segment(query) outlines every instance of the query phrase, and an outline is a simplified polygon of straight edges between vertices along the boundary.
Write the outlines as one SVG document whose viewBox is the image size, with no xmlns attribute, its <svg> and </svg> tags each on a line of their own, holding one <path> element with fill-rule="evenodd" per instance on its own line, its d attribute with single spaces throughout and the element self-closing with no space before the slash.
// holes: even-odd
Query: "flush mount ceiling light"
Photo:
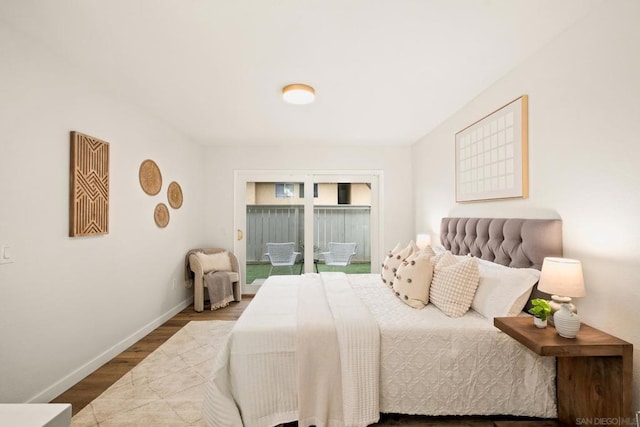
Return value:
<svg viewBox="0 0 640 427">
<path fill-rule="evenodd" d="M 308 104 L 314 101 L 315 96 L 315 92 L 314 88 L 308 85 L 304 84 L 291 84 L 283 87 L 282 92 L 283 99 L 288 103 L 301 105 L 304 104 Z"/>
</svg>

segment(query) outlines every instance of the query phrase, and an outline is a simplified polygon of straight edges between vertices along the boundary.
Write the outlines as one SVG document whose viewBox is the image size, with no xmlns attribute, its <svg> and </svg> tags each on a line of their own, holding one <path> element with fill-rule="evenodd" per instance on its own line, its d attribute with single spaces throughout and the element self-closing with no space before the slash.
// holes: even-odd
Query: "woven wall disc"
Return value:
<svg viewBox="0 0 640 427">
<path fill-rule="evenodd" d="M 164 203 L 159 203 L 156 207 L 154 211 L 154 218 L 155 222 L 158 227 L 163 228 L 167 226 L 169 222 L 170 218 L 169 211 L 167 207 Z"/>
<path fill-rule="evenodd" d="M 182 190 L 180 186 L 177 182 L 174 181 L 169 184 L 168 189 L 168 201 L 170 206 L 175 209 L 179 209 L 182 205 L 183 201 L 183 195 Z"/>
<path fill-rule="evenodd" d="M 150 195 L 155 195 L 160 192 L 162 185 L 162 178 L 160 170 L 156 163 L 152 160 L 148 159 L 142 162 L 139 171 L 139 178 L 140 184 L 144 192 Z"/>
</svg>

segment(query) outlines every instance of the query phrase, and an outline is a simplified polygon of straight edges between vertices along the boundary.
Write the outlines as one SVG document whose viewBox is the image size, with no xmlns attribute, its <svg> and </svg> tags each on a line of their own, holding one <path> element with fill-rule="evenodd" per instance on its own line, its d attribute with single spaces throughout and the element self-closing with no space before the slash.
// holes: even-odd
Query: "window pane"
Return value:
<svg viewBox="0 0 640 427">
<path fill-rule="evenodd" d="M 314 184 L 314 190 L 319 187 L 319 197 L 314 200 L 314 269 L 318 271 L 341 271 L 354 274 L 371 272 L 371 227 L 370 223 L 371 213 L 371 184 L 366 183 L 326 183 Z"/>
<path fill-rule="evenodd" d="M 276 198 L 293 198 L 294 196 L 294 184 L 290 183 L 276 183 L 275 186 L 275 194 Z"/>
<path fill-rule="evenodd" d="M 339 183 L 337 184 L 338 194 L 338 204 L 350 205 L 351 203 L 351 184 L 349 183 Z"/>
<path fill-rule="evenodd" d="M 303 267 L 301 263 L 304 250 L 304 205 L 302 200 L 294 195 L 295 188 L 301 183 L 248 182 L 246 189 L 246 217 L 245 240 L 246 248 L 245 263 L 246 271 L 244 292 L 255 293 L 263 281 L 271 275 L 296 275 L 301 273 Z"/>
</svg>

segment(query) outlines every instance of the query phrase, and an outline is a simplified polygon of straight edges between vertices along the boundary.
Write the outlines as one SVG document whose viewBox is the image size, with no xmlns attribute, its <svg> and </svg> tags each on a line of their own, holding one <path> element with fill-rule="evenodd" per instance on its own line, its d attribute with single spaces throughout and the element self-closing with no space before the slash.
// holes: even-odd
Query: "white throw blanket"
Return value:
<svg viewBox="0 0 640 427">
<path fill-rule="evenodd" d="M 355 294 L 343 273 L 324 273 L 299 276 L 274 276 L 268 279 L 236 324 L 229 339 L 219 354 L 210 378 L 204 404 L 205 418 L 209 426 L 228 426 L 265 427 L 302 418 L 301 427 L 307 422 L 322 426 L 338 427 L 365 426 L 377 421 L 379 417 L 379 332 L 377 323 L 366 307 Z M 323 343 L 338 343 L 332 349 L 324 348 L 319 351 L 313 337 L 305 335 L 314 329 L 319 333 Z M 332 368 L 326 362 L 327 350 L 341 366 L 333 368 L 333 374 L 319 380 L 323 373 Z M 336 382 L 341 385 L 341 395 L 334 388 Z M 316 322 L 318 315 L 324 320 Z"/>
<path fill-rule="evenodd" d="M 343 273 L 323 273 L 319 275 L 304 275 L 299 292 L 297 347 L 297 374 L 299 418 L 300 427 L 314 425 L 318 427 L 331 426 L 366 426 L 379 420 L 379 330 L 375 320 L 351 288 Z"/>
<path fill-rule="evenodd" d="M 339 346 L 342 372 L 343 405 L 344 411 L 345 426 L 364 426 L 377 422 L 379 418 L 380 350 L 380 333 L 377 321 L 349 284 L 345 274 L 341 273 L 322 273 L 326 294 L 335 322 Z"/>
<path fill-rule="evenodd" d="M 338 426 L 343 425 L 342 380 L 340 354 L 336 329 L 322 282 L 311 276 L 303 276 L 299 289 L 298 320 L 296 339 L 296 350 L 298 409 L 298 423 L 301 427 L 314 425 L 319 426 Z"/>
</svg>

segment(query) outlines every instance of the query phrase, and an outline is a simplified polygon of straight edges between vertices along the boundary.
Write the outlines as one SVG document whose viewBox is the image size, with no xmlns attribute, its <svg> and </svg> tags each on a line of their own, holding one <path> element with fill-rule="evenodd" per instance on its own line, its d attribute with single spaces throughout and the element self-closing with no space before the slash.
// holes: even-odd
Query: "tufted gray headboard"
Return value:
<svg viewBox="0 0 640 427">
<path fill-rule="evenodd" d="M 558 219 L 517 219 L 495 218 L 442 218 L 440 237 L 443 246 L 454 254 L 463 255 L 467 254 L 507 266 L 519 268 L 531 268 L 541 269 L 543 258 L 549 256 L 562 257 L 562 221 Z"/>
<path fill-rule="evenodd" d="M 495 218 L 442 218 L 440 237 L 442 245 L 456 255 L 471 255 L 500 264 L 516 268 L 535 268 L 540 270 L 545 256 L 562 257 L 562 221 L 558 219 L 517 219 Z M 536 284 L 529 299 L 539 298 L 550 299 L 549 295 L 538 291 Z M 530 300 L 523 310 L 528 310 L 531 306 Z"/>
</svg>

